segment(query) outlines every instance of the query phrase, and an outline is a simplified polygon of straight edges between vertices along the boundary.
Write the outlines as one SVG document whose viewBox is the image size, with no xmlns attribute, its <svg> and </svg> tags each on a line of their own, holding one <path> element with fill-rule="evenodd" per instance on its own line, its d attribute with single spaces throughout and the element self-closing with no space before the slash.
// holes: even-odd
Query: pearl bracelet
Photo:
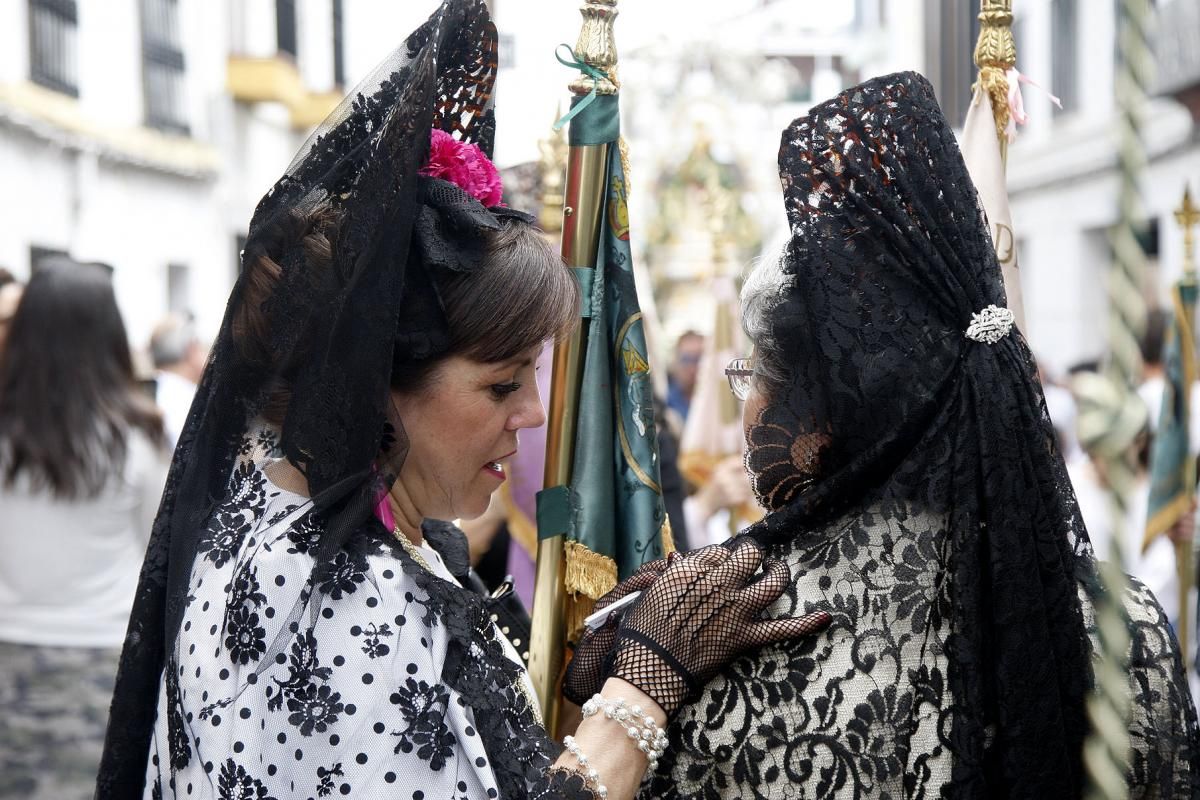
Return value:
<svg viewBox="0 0 1200 800">
<path fill-rule="evenodd" d="M 564 736 L 564 747 L 575 758 L 582 769 L 585 781 L 593 790 L 597 796 L 603 800 L 607 799 L 608 793 L 607 788 L 599 782 L 599 773 L 589 765 L 588 760 L 572 735 Z"/>
<path fill-rule="evenodd" d="M 606 718 L 613 720 L 624 728 L 629 738 L 637 741 L 637 747 L 648 756 L 648 771 L 656 771 L 659 760 L 665 751 L 668 742 L 665 732 L 658 726 L 650 715 L 644 712 L 640 705 L 627 705 L 624 699 L 610 700 L 597 693 L 582 706 L 583 718 L 594 716 L 602 712 Z"/>
</svg>

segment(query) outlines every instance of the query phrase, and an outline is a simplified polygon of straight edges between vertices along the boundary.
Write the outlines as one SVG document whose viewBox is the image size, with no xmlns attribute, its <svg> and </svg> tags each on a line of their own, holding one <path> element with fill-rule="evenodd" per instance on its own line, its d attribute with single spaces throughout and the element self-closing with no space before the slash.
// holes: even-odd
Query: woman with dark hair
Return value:
<svg viewBox="0 0 1200 800">
<path fill-rule="evenodd" d="M 752 273 L 743 292 L 744 321 L 755 348 L 749 362 L 730 365 L 732 388 L 746 399 L 747 467 L 766 518 L 740 534 L 791 566 L 793 581 L 769 613 L 830 612 L 835 623 L 820 636 L 770 645 L 732 661 L 670 725 L 668 749 L 643 795 L 655 798 L 1081 798 L 1086 784 L 1083 756 L 1095 653 L 1094 599 L 1101 590 L 1091 549 L 1055 438 L 1030 350 L 1007 309 L 1000 271 L 976 196 L 954 138 L 925 79 L 913 72 L 875 78 L 818 106 L 784 130 L 779 159 L 791 239 L 783 258 Z M 1121 595 L 1130 623 L 1130 790 L 1133 797 L 1191 799 L 1199 790 L 1196 719 L 1175 639 L 1153 595 L 1136 582 Z"/>
<path fill-rule="evenodd" d="M 523 214 L 502 205 L 499 178 L 489 159 L 496 35 L 483 0 L 448 0 L 322 124 L 253 214 L 243 257 L 243 269 L 178 446 L 147 554 L 118 676 L 96 797 L 280 798 L 284 797 L 629 798 L 662 749 L 661 726 L 687 693 L 741 649 L 817 630 L 828 615 L 760 622 L 756 616 L 787 584 L 787 568 L 774 561 L 753 581 L 762 553 L 752 545 L 651 562 L 618 590 L 646 589 L 610 663 L 574 671 L 571 685 L 582 697 L 602 693 L 563 754 L 541 726 L 518 652 L 522 637 L 503 638 L 505 599 L 473 590 L 464 536 L 448 520 L 478 516 L 502 482 L 520 432 L 545 420 L 532 371 L 542 345 L 575 325 L 579 302 L 575 280 Z"/>
<path fill-rule="evenodd" d="M 166 471 L 161 418 L 136 384 L 127 337 L 107 271 L 61 258 L 45 263 L 30 279 L 11 324 L 7 345 L 0 354 L 0 775 L 0 796 L 31 798 L 87 798 L 91 793 L 103 738 L 105 714 L 144 550 Z"/>
</svg>

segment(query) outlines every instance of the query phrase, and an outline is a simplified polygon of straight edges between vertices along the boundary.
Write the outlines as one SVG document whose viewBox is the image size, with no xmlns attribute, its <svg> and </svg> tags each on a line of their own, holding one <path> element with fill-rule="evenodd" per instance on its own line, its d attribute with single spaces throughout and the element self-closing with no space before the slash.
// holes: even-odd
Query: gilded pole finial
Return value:
<svg viewBox="0 0 1200 800">
<path fill-rule="evenodd" d="M 610 95 L 617 93 L 618 88 L 613 79 L 617 58 L 614 30 L 614 22 L 618 12 L 616 6 L 618 0 L 585 0 L 580 9 L 583 21 L 575 49 L 575 55 L 581 61 L 606 74 L 609 78 L 599 80 L 595 87 L 598 94 Z M 591 78 L 581 75 L 568 86 L 575 95 L 586 95 L 592 91 L 594 85 Z"/>
<path fill-rule="evenodd" d="M 1194 227 L 1200 223 L 1200 207 L 1196 206 L 1190 194 L 1190 187 L 1185 185 L 1183 197 L 1181 205 L 1174 213 L 1175 220 L 1182 230 L 1184 235 L 1184 252 L 1183 267 L 1185 274 L 1195 274 L 1196 266 L 1193 256 L 1194 248 Z"/>
<path fill-rule="evenodd" d="M 1007 145 L 1006 129 L 1010 118 L 1007 71 L 1015 66 L 1016 58 L 1015 42 L 1012 32 L 1012 0 L 981 0 L 981 9 L 978 15 L 980 31 L 974 52 L 974 62 L 979 70 L 979 84 L 988 94 L 995 120 L 997 135 L 1004 153 Z"/>
</svg>

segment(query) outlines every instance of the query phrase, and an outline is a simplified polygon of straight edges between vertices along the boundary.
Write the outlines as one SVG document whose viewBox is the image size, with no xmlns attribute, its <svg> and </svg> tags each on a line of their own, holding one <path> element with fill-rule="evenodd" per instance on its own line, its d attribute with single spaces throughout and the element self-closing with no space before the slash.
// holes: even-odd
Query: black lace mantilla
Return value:
<svg viewBox="0 0 1200 800">
<path fill-rule="evenodd" d="M 939 574 L 936 534 L 926 520 L 909 518 L 899 525 L 868 529 L 857 523 L 771 546 L 769 553 L 788 562 L 796 581 L 767 615 L 792 616 L 820 608 L 834 614 L 834 626 L 824 635 L 770 647 L 734 662 L 671 722 L 668 751 L 641 792 L 641 798 L 738 798 L 742 800 L 777 800 L 781 798 L 955 798 L 953 752 L 945 740 L 955 701 L 950 689 L 943 623 L 936 619 Z M 1193 798 L 1200 792 L 1196 762 L 1196 724 L 1178 647 L 1159 605 L 1147 588 L 1134 581 L 1124 600 L 1132 622 L 1130 666 L 1132 760 L 1129 773 L 1130 798 Z M 1095 577 L 1085 574 L 1077 584 L 1088 633 L 1095 648 L 1094 614 L 1086 587 Z"/>
<path fill-rule="evenodd" d="M 745 532 L 791 565 L 794 585 L 771 611 L 780 616 L 827 610 L 836 621 L 824 635 L 773 647 L 734 662 L 672 723 L 670 748 L 643 796 L 723 798 L 1060 798 L 1083 796 L 1082 742 L 1090 727 L 1084 705 L 1092 686 L 1091 603 L 1091 549 L 1051 426 L 1030 350 L 1018 328 L 992 345 L 965 338 L 973 313 L 1005 302 L 1001 276 L 974 187 L 928 81 L 914 73 L 900 73 L 854 86 L 791 124 L 781 136 L 780 171 L 792 237 L 754 325 L 756 389 L 767 401 L 748 434 L 747 464 L 768 517 Z M 1196 794 L 1197 726 L 1173 639 L 1152 596 L 1136 587 L 1126 603 L 1138 627 L 1131 680 L 1137 700 L 1131 785 L 1136 796 L 1182 798 Z"/>
</svg>

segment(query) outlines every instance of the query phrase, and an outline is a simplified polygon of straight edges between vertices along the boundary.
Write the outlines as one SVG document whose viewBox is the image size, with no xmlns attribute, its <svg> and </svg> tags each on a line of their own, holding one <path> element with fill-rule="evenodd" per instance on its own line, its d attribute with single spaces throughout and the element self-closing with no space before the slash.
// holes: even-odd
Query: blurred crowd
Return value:
<svg viewBox="0 0 1200 800">
<path fill-rule="evenodd" d="M 1115 537 L 1119 537 L 1126 570 L 1153 591 L 1174 626 L 1180 619 L 1180 594 L 1175 545 L 1192 541 L 1195 525 L 1195 505 L 1166 534 L 1145 542 L 1150 496 L 1150 458 L 1166 385 L 1163 357 L 1169 316 L 1160 309 L 1149 312 L 1146 328 L 1140 343 L 1144 374 L 1135 394 L 1127 398 L 1122 407 L 1113 407 L 1119 395 L 1097 361 L 1077 363 L 1060 376 L 1041 375 L 1048 409 L 1056 430 L 1082 516 L 1098 560 L 1108 560 Z M 1117 526 L 1105 461 L 1100 457 L 1080 417 L 1089 412 L 1120 416 L 1129 422 L 1120 426 L 1131 432 L 1122 443 L 1137 468 L 1135 481 L 1124 519 Z M 1194 459 L 1200 451 L 1200 393 L 1193 390 L 1191 397 L 1189 448 Z"/>
</svg>

